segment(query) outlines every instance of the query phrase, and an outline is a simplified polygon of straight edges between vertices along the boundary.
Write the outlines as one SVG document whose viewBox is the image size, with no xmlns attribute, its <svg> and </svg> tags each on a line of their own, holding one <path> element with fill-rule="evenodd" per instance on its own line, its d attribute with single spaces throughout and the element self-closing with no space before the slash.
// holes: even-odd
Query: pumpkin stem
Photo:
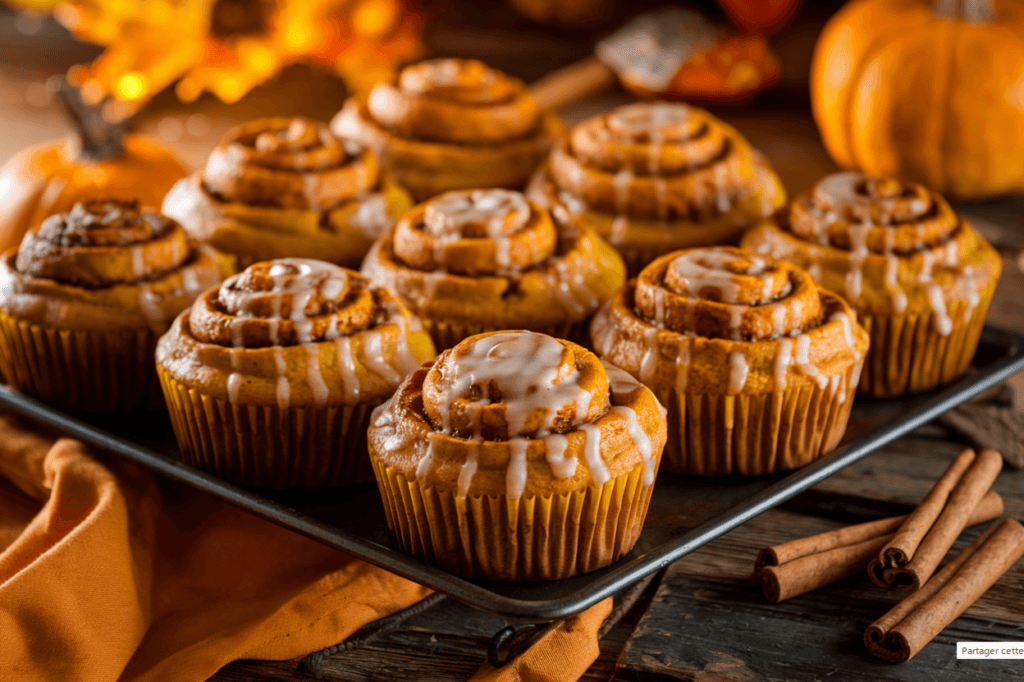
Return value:
<svg viewBox="0 0 1024 682">
<path fill-rule="evenodd" d="M 940 16 L 954 18 L 973 23 L 989 21 L 995 19 L 995 13 L 992 0 L 937 0 L 932 6 L 933 13 Z"/>
<path fill-rule="evenodd" d="M 93 161 L 103 161 L 124 155 L 123 138 L 130 123 L 129 119 L 114 122 L 110 121 L 104 115 L 102 105 L 92 106 L 84 102 L 79 90 L 63 79 L 57 91 L 57 97 L 73 127 L 73 132 L 78 143 L 78 152 L 80 156 Z"/>
</svg>

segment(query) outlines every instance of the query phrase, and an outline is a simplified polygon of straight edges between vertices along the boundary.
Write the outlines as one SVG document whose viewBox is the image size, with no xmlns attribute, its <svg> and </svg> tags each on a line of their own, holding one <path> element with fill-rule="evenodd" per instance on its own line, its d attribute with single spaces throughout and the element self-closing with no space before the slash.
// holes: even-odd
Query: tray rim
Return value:
<svg viewBox="0 0 1024 682">
<path fill-rule="evenodd" d="M 571 593 L 553 599 L 531 600 L 507 596 L 370 540 L 339 530 L 336 526 L 312 518 L 295 509 L 108 432 L 0 384 L 0 406 L 65 433 L 103 451 L 117 455 L 167 477 L 213 495 L 234 506 L 430 588 L 473 607 L 505 617 L 511 622 L 532 623 L 558 620 L 575 615 L 688 554 L 751 519 L 823 481 L 835 473 L 1024 369 L 1024 333 L 986 325 L 981 338 L 1006 346 L 1006 355 L 980 370 L 976 376 L 957 381 L 895 419 L 789 475 L 720 514 L 626 562 L 613 564 L 610 570 Z"/>
</svg>

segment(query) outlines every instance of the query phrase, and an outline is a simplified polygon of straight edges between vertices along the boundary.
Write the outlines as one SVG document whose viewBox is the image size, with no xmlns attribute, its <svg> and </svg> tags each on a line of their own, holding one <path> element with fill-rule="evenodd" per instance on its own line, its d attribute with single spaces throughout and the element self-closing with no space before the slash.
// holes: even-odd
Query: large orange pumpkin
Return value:
<svg viewBox="0 0 1024 682">
<path fill-rule="evenodd" d="M 1024 192 L 1024 4 L 1008 0 L 852 0 L 829 21 L 819 38 L 811 65 L 811 94 L 813 110 L 824 144 L 839 165 L 880 176 L 892 176 L 923 183 L 953 198 L 978 198 Z"/>
<path fill-rule="evenodd" d="M 58 94 L 77 133 L 68 139 L 51 142 L 22 151 L 0 166 L 0 253 L 19 245 L 24 234 L 51 214 L 69 211 L 77 201 L 104 197 L 138 199 L 143 206 L 159 207 L 172 185 L 188 173 L 174 155 L 154 140 L 141 136 L 124 134 L 124 124 L 106 123 L 98 108 L 87 107 L 70 87 L 65 85 Z"/>
</svg>

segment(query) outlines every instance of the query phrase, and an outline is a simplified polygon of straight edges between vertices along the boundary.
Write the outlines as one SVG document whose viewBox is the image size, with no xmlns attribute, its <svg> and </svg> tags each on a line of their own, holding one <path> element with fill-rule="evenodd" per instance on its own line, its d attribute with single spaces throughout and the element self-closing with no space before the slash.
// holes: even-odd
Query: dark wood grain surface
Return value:
<svg viewBox="0 0 1024 682">
<path fill-rule="evenodd" d="M 1024 661 L 956 661 L 953 645 L 957 640 L 1024 640 L 1024 564 L 1020 563 L 910 663 L 895 666 L 874 661 L 860 644 L 864 627 L 890 608 L 900 596 L 879 591 L 864 579 L 852 579 L 779 605 L 764 603 L 749 578 L 754 557 L 761 547 L 856 522 L 905 512 L 918 502 L 964 442 L 941 426 L 931 425 L 859 462 L 808 492 L 742 526 L 670 567 L 602 641 L 601 655 L 585 676 L 586 680 L 676 679 L 727 682 L 771 680 L 1006 680 L 1024 677 Z M 499 619 L 447 600 L 371 643 L 327 658 L 321 671 L 327 680 L 466 680 L 483 663 L 489 636 L 505 624 Z M 344 87 L 327 72 L 295 65 L 232 107 L 207 97 L 185 106 L 168 93 L 159 94 L 139 118 L 140 130 L 163 138 L 193 168 L 199 167 L 222 134 L 234 124 L 261 115 L 303 114 L 327 119 L 342 105 Z M 0 8 L 0 127 L 0 163 L 25 147 L 65 135 L 68 126 L 46 96 L 45 79 L 95 55 L 98 49 L 78 44 L 50 20 L 33 35 L 18 33 L 12 13 Z M 823 15 L 812 12 L 775 41 L 787 64 L 782 90 L 747 107 L 716 111 L 739 128 L 774 164 L 792 195 L 834 168 L 821 145 L 805 102 L 806 62 Z M 500 67 L 529 79 L 587 54 L 587 39 L 575 34 L 559 34 L 515 23 L 516 30 L 496 30 L 488 26 L 468 28 L 442 22 L 427 36 L 434 51 L 481 56 Z M 1012 198 L 957 207 L 971 217 L 1003 253 L 1006 267 L 990 313 L 991 323 L 1024 332 L 1024 277 L 1018 265 L 1024 241 L 1024 199 Z M 299 669 L 299 662 L 238 661 L 227 666 L 211 679 L 217 682 L 312 680 L 314 676 Z M 1024 520 L 1024 471 L 1006 470 L 995 484 L 1007 501 L 1007 514 Z M 621 90 L 561 112 L 569 123 L 629 100 Z M 976 530 L 964 534 L 960 546 L 975 536 Z"/>
</svg>

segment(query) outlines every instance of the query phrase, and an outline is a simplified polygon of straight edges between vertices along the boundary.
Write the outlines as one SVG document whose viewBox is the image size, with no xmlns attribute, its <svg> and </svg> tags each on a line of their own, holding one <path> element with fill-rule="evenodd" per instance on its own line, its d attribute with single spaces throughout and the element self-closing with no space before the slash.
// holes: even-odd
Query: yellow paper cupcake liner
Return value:
<svg viewBox="0 0 1024 682">
<path fill-rule="evenodd" d="M 546 326 L 522 326 L 498 327 L 425 318 L 421 317 L 424 328 L 430 335 L 436 346 L 438 353 L 453 347 L 463 340 L 474 335 L 487 332 L 500 331 L 507 329 L 526 329 L 569 341 L 589 347 L 589 319 L 582 321 Z"/>
<path fill-rule="evenodd" d="M 200 392 L 172 378 L 163 367 L 157 368 L 183 461 L 238 484 L 269 488 L 311 488 L 339 486 L 372 480 L 373 474 L 367 455 L 366 436 L 373 405 L 363 404 L 348 406 L 309 408 L 234 404 Z"/>
<path fill-rule="evenodd" d="M 147 407 L 158 407 L 162 404 L 153 362 L 157 337 L 151 331 L 140 329 L 113 330 L 105 332 L 60 329 L 26 322 L 0 312 L 0 368 L 7 383 L 16 389 L 63 410 L 79 412 L 125 412 Z"/>
<path fill-rule="evenodd" d="M 654 485 L 643 485 L 643 463 L 599 486 L 558 495 L 512 499 L 505 496 L 459 496 L 453 491 L 422 487 L 417 483 L 370 455 L 384 503 L 389 526 L 395 534 L 402 551 L 467 578 L 515 581 L 561 579 L 607 566 L 631 549 L 639 537 Z"/>
<path fill-rule="evenodd" d="M 860 322 L 870 335 L 870 344 L 862 377 L 858 389 L 859 393 L 876 397 L 890 397 L 929 390 L 957 379 L 969 366 L 975 354 L 993 292 L 988 290 L 968 318 L 966 302 L 957 300 L 949 306 L 948 315 L 953 324 L 950 335 L 942 335 L 937 330 L 934 312 L 886 316 L 864 315 L 859 317 Z"/>
<path fill-rule="evenodd" d="M 802 467 L 837 447 L 845 431 L 854 398 L 855 386 L 861 362 L 848 368 L 835 382 L 830 381 L 822 390 L 814 383 L 792 385 L 781 392 L 747 395 L 702 394 L 673 391 L 667 396 L 668 438 L 662 461 L 664 471 L 700 476 L 761 475 Z"/>
</svg>

